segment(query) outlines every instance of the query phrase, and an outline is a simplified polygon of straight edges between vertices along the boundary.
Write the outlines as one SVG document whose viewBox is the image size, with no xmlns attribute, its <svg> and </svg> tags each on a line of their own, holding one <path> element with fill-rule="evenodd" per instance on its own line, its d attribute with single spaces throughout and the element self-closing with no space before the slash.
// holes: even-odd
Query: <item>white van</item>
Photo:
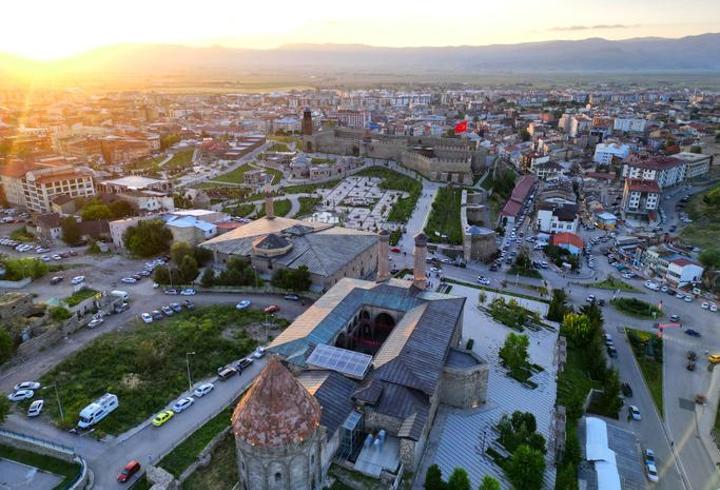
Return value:
<svg viewBox="0 0 720 490">
<path fill-rule="evenodd" d="M 116 409 L 119 405 L 118 397 L 114 394 L 107 393 L 87 406 L 79 413 L 80 419 L 78 423 L 78 428 L 85 429 L 94 425 L 103 419 L 109 414 Z"/>
<path fill-rule="evenodd" d="M 129 300 L 129 294 L 125 291 L 117 290 L 113 290 L 115 291 L 111 291 L 110 295 L 112 296 L 121 298 L 124 302 Z"/>
</svg>

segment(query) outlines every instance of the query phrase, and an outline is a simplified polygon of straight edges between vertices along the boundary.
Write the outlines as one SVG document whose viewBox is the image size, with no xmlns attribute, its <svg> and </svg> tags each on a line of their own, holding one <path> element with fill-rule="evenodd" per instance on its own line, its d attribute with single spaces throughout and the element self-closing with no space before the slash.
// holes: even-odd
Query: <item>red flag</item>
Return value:
<svg viewBox="0 0 720 490">
<path fill-rule="evenodd" d="M 468 123 L 467 120 L 462 120 L 455 125 L 454 130 L 455 134 L 460 134 L 466 132 L 468 127 Z"/>
</svg>

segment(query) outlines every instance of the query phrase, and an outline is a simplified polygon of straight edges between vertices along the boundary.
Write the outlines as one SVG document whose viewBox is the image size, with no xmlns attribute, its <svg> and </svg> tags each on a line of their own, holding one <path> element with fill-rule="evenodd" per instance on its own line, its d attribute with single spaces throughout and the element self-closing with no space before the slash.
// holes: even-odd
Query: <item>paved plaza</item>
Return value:
<svg viewBox="0 0 720 490">
<path fill-rule="evenodd" d="M 13 461 L 0 458 L 0 490 L 11 489 L 48 490 L 56 487 L 62 482 L 63 478 L 54 474 L 40 471 L 36 468 Z"/>
</svg>

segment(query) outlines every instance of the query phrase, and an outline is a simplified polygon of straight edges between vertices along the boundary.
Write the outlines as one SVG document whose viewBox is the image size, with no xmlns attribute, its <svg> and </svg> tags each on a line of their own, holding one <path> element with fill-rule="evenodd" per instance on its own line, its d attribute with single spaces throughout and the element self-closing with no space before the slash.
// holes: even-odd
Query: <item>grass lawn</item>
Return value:
<svg viewBox="0 0 720 490">
<path fill-rule="evenodd" d="M 463 239 L 463 232 L 461 228 L 460 213 L 462 190 L 461 188 L 445 187 L 439 189 L 435 199 L 432 204 L 432 209 L 426 226 L 424 231 L 427 236 L 429 241 L 435 243 L 446 243 L 458 245 L 462 243 Z"/>
<path fill-rule="evenodd" d="M 255 170 L 257 168 L 252 166 L 248 163 L 241 166 L 225 174 L 216 177 L 211 180 L 218 182 L 224 182 L 238 184 L 242 184 L 245 173 L 251 170 Z"/>
<path fill-rule="evenodd" d="M 189 467 L 196 459 L 200 452 L 206 447 L 208 443 L 224 429 L 230 425 L 234 404 L 230 404 L 232 405 L 221 412 L 198 429 L 184 441 L 169 453 L 157 464 L 177 477 L 179 477 L 185 469 Z"/>
<path fill-rule="evenodd" d="M 476 289 L 489 291 L 509 296 L 521 298 L 536 301 L 547 304 L 549 304 L 550 300 L 543 298 L 509 291 L 490 287 L 477 284 L 469 283 L 464 281 L 456 280 L 448 278 L 444 278 L 444 282 L 452 284 L 456 284 Z"/>
<path fill-rule="evenodd" d="M 169 171 L 182 170 L 187 168 L 192 165 L 192 157 L 194 152 L 193 148 L 181 150 L 176 152 L 173 156 L 162 168 Z"/>
<path fill-rule="evenodd" d="M 649 332 L 629 328 L 625 328 L 634 354 L 651 395 L 661 416 L 664 417 L 663 400 L 663 377 L 662 354 L 662 339 Z M 646 347 L 648 343 L 652 343 L 654 350 L 659 351 L 659 356 L 651 357 L 647 355 Z"/>
<path fill-rule="evenodd" d="M 354 175 L 381 178 L 380 189 L 400 191 L 408 193 L 408 197 L 399 199 L 393 206 L 388 216 L 388 221 L 402 223 L 406 223 L 412 214 L 422 191 L 422 183 L 413 178 L 386 168 L 378 167 L 374 167 L 364 170 Z"/>
<path fill-rule="evenodd" d="M 268 174 L 272 176 L 272 182 L 270 182 L 274 185 L 278 184 L 281 180 L 283 176 L 283 174 L 281 171 L 271 167 L 263 167 L 262 169 Z"/>
<path fill-rule="evenodd" d="M 4 445 L 0 445 L 0 458 L 8 459 L 31 466 L 50 473 L 63 477 L 63 481 L 56 487 L 60 489 L 67 488 L 72 484 L 79 475 L 81 468 L 78 463 L 69 462 L 46 455 L 16 448 Z"/>
<path fill-rule="evenodd" d="M 22 242 L 31 242 L 35 241 L 36 237 L 32 234 L 27 231 L 26 227 L 23 226 L 12 231 L 9 236 L 10 239 Z"/>
<path fill-rule="evenodd" d="M 167 157 L 164 154 L 159 156 L 143 159 L 129 164 L 125 167 L 131 170 L 151 170 L 155 172 L 159 170 L 159 164 Z"/>
<path fill-rule="evenodd" d="M 306 216 L 312 214 L 315 208 L 320 202 L 322 198 L 304 197 L 299 197 L 300 208 L 298 213 L 296 217 Z"/>
<path fill-rule="evenodd" d="M 232 431 L 213 449 L 211 462 L 207 467 L 201 468 L 194 472 L 191 477 L 186 480 L 183 485 L 183 490 L 204 490 L 208 489 L 227 490 L 231 490 L 236 482 L 239 480 L 235 448 L 235 444 Z"/>
<path fill-rule="evenodd" d="M 333 188 L 339 183 L 341 179 L 336 179 L 331 181 L 319 183 L 307 184 L 302 184 L 287 186 L 280 189 L 283 193 L 287 194 L 306 193 L 314 193 L 317 189 L 324 188 L 328 189 Z"/>
<path fill-rule="evenodd" d="M 253 204 L 244 203 L 246 204 L 241 204 L 233 208 L 226 208 L 223 212 L 228 212 L 234 216 L 245 217 L 252 213 L 257 207 Z"/>
<path fill-rule="evenodd" d="M 66 418 L 61 421 L 55 404 L 47 404 L 45 410 L 61 428 L 68 428 L 74 425 L 80 410 L 106 392 L 115 393 L 119 398 L 119 408 L 96 426 L 98 435 L 122 433 L 148 418 L 188 388 L 185 355 L 191 345 L 196 354 L 191 359 L 192 377 L 196 380 L 215 374 L 217 368 L 246 355 L 257 345 L 247 334 L 244 327 L 262 321 L 266 316 L 259 310 L 238 311 L 232 305 L 207 307 L 181 313 L 149 326 L 137 323 L 134 329 L 107 333 L 98 338 L 82 350 L 63 361 L 39 380 L 44 386 L 57 382 Z"/>
<path fill-rule="evenodd" d="M 617 298 L 610 301 L 610 302 L 617 310 L 626 315 L 641 319 L 656 319 L 662 317 L 663 315 L 662 311 L 654 305 L 634 298 Z"/>
<path fill-rule="evenodd" d="M 636 288 L 627 283 L 612 276 L 608 276 L 607 278 L 601 281 L 594 283 L 588 285 L 591 287 L 612 290 L 618 290 L 632 292 L 638 291 Z"/>
<path fill-rule="evenodd" d="M 283 217 L 287 215 L 290 211 L 292 207 L 292 202 L 288 199 L 282 199 L 278 200 L 274 200 L 273 207 L 274 211 L 274 215 L 278 217 Z M 265 216 L 266 212 L 264 202 L 256 216 L 258 218 Z"/>
<path fill-rule="evenodd" d="M 82 288 L 71 295 L 61 300 L 70 307 L 76 306 L 83 301 L 96 295 L 99 291 L 89 288 Z"/>
<path fill-rule="evenodd" d="M 713 201 L 717 202 L 717 196 L 720 195 L 720 184 L 717 184 L 705 192 L 694 195 L 691 199 L 686 207 L 689 217 L 693 219 L 693 223 L 686 226 L 680 233 L 680 237 L 692 245 L 705 249 L 708 248 L 718 248 L 720 240 L 720 205 L 705 201 L 706 195 Z"/>
</svg>

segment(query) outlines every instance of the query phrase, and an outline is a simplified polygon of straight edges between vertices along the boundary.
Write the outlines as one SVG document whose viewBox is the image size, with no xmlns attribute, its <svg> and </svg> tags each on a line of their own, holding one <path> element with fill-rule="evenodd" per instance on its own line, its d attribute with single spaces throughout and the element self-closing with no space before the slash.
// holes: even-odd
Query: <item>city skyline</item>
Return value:
<svg viewBox="0 0 720 490">
<path fill-rule="evenodd" d="M 433 9 L 403 1 L 386 4 L 373 0 L 366 2 L 360 10 L 322 0 L 305 4 L 283 1 L 267 4 L 238 5 L 219 0 L 209 0 L 199 9 L 188 2 L 178 2 L 171 11 L 165 6 L 129 0 L 121 9 L 110 13 L 85 0 L 42 5 L 43 16 L 37 17 L 37 4 L 15 3 L 6 7 L 7 18 L 32 19 L 29 29 L 27 22 L 9 23 L 0 35 L 0 52 L 37 60 L 57 60 L 101 47 L 129 43 L 176 44 L 195 46 L 219 45 L 234 48 L 270 49 L 289 44 L 363 44 L 373 46 L 402 47 L 510 44 L 554 40 L 573 40 L 597 37 L 614 40 L 641 37 L 680 37 L 720 31 L 720 22 L 707 19 L 720 19 L 720 4 L 706 0 L 697 0 L 674 6 L 669 2 L 660 2 L 663 8 L 650 8 L 647 0 L 635 2 L 630 6 L 616 2 L 590 2 L 581 6 L 565 0 L 553 0 L 538 10 L 532 2 L 522 1 L 473 9 Z"/>
</svg>

